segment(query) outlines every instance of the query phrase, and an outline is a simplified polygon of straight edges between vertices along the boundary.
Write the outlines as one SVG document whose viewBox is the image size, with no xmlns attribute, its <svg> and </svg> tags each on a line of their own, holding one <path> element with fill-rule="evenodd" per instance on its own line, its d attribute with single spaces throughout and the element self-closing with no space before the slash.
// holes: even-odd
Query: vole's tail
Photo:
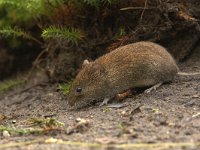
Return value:
<svg viewBox="0 0 200 150">
<path fill-rule="evenodd" d="M 200 72 L 189 73 L 183 72 L 178 72 L 177 75 L 183 76 L 187 76 L 200 75 Z"/>
</svg>

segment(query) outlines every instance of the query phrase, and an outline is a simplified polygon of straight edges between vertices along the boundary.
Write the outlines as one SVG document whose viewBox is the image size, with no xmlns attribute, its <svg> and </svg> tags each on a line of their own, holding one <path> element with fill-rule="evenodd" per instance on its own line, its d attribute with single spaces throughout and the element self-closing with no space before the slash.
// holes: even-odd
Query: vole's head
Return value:
<svg viewBox="0 0 200 150">
<path fill-rule="evenodd" d="M 100 100 L 103 99 L 103 95 L 105 88 L 103 88 L 104 84 L 105 69 L 99 64 L 95 62 L 90 62 L 86 60 L 84 62 L 81 70 L 76 77 L 71 86 L 69 95 L 67 100 L 68 102 L 68 107 L 74 109 L 82 108 Z"/>
</svg>

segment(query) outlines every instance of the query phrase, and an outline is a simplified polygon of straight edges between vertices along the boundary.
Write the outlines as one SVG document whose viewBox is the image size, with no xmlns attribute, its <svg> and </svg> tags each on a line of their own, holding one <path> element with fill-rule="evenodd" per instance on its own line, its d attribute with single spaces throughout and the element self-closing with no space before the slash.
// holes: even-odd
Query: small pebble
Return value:
<svg viewBox="0 0 200 150">
<path fill-rule="evenodd" d="M 197 95 L 193 95 L 192 98 L 199 98 L 199 95 L 195 94 Z"/>
<path fill-rule="evenodd" d="M 4 130 L 2 134 L 3 134 L 4 137 L 10 137 L 10 135 L 8 131 L 6 130 Z"/>
<path fill-rule="evenodd" d="M 76 122 L 79 122 L 83 119 L 80 118 L 76 118 Z"/>
<path fill-rule="evenodd" d="M 16 120 L 12 120 L 12 122 L 14 125 L 17 121 Z"/>
<path fill-rule="evenodd" d="M 48 96 L 53 96 L 53 93 L 48 93 Z"/>
<path fill-rule="evenodd" d="M 77 118 L 76 120 L 77 123 L 72 127 L 69 127 L 67 130 L 67 134 L 69 135 L 73 133 L 81 133 L 87 130 L 88 130 L 88 129 L 90 126 L 90 121 L 89 120 L 81 119 L 82 118 Z M 79 120 L 80 119 L 80 121 L 77 121 L 77 119 Z"/>
<path fill-rule="evenodd" d="M 45 140 L 45 143 L 56 143 L 58 140 L 59 139 L 53 138 L 52 137 L 50 138 Z"/>
<path fill-rule="evenodd" d="M 124 116 L 126 115 L 126 111 L 121 111 L 121 115 Z"/>
</svg>

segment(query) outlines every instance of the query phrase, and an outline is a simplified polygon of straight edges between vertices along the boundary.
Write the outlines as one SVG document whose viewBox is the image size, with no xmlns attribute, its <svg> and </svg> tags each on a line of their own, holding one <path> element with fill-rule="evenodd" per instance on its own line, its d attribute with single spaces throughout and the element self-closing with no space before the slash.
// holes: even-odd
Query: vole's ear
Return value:
<svg viewBox="0 0 200 150">
<path fill-rule="evenodd" d="M 93 63 L 92 65 L 92 69 L 93 73 L 101 74 L 105 74 L 106 72 L 105 68 L 100 64 L 98 63 Z"/>
<path fill-rule="evenodd" d="M 86 59 L 83 61 L 82 68 L 91 63 Z"/>
</svg>

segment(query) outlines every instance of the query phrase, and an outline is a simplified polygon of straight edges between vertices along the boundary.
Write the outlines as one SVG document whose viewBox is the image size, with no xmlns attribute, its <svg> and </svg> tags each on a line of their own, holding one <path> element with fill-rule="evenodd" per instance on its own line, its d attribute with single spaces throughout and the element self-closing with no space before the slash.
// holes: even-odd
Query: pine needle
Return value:
<svg viewBox="0 0 200 150">
<path fill-rule="evenodd" d="M 38 44 L 42 44 L 42 43 L 32 36 L 27 32 L 26 32 L 19 28 L 18 27 L 12 28 L 9 26 L 5 26 L 7 27 L 2 27 L 4 28 L 0 29 L 0 37 L 4 38 L 15 37 L 23 37 L 21 38 L 32 40 L 38 43 Z"/>
<path fill-rule="evenodd" d="M 77 44 L 79 40 L 81 40 L 83 36 L 81 32 L 81 31 L 77 30 L 79 29 L 69 28 L 71 29 L 60 27 L 51 26 L 43 30 L 42 34 L 41 36 L 45 39 L 62 39 L 66 40 L 70 43 L 75 44 Z"/>
</svg>

